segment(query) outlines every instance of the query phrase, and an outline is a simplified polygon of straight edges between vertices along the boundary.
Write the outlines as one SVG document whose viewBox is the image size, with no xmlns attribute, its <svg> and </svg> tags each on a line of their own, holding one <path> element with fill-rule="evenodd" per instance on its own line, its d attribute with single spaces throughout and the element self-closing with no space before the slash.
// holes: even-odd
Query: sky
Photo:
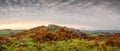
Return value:
<svg viewBox="0 0 120 51">
<path fill-rule="evenodd" d="M 82 30 L 120 30 L 120 21 L 119 23 L 120 17 L 120 0 L 0 0 L 0 29 L 28 29 L 39 26 L 44 25 L 46 26 L 50 24 L 54 24 L 58 25 L 65 26 L 72 28 L 74 28 Z"/>
</svg>

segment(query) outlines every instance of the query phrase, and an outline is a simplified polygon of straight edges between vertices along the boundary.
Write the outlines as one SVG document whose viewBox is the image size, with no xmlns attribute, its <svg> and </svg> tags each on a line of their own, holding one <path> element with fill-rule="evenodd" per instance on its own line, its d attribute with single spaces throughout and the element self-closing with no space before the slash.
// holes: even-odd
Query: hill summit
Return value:
<svg viewBox="0 0 120 51">
<path fill-rule="evenodd" d="M 22 38 L 20 38 L 20 37 L 25 37 L 29 35 L 32 39 L 36 41 L 50 41 L 50 40 L 63 40 L 64 39 L 65 40 L 65 39 L 73 39 L 73 38 L 79 38 L 81 36 L 85 35 L 85 33 L 83 33 L 76 29 L 73 28 L 69 28 L 64 26 L 62 27 L 62 26 L 58 26 L 58 25 L 51 24 L 47 26 L 39 26 L 39 27 L 36 27 L 29 30 L 26 30 L 22 32 L 16 33 L 15 34 L 12 34 L 10 35 L 11 37 L 15 37 L 19 39 L 22 39 Z M 19 37 L 19 38 L 18 37 Z"/>
</svg>

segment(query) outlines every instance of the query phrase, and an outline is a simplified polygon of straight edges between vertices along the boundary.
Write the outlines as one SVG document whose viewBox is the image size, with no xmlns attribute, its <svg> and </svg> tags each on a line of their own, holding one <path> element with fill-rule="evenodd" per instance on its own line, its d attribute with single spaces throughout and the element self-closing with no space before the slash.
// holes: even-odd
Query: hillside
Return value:
<svg viewBox="0 0 120 51">
<path fill-rule="evenodd" d="M 65 39 L 70 39 L 77 38 L 82 35 L 85 35 L 85 33 L 83 33 L 78 30 L 70 28 L 58 26 L 56 25 L 50 25 L 46 26 L 41 26 L 33 28 L 29 30 L 25 30 L 25 31 L 13 34 L 9 35 L 11 37 L 16 37 L 16 38 L 24 36 L 24 37 L 29 35 L 31 38 L 37 41 L 42 41 L 40 40 L 45 41 L 52 40 L 56 40 L 60 39 L 58 40 Z M 22 39 L 21 37 L 20 39 Z"/>
<path fill-rule="evenodd" d="M 105 51 L 115 50 L 119 51 L 120 45 L 119 46 L 120 42 L 119 40 L 120 38 L 120 33 L 107 35 L 99 36 L 91 36 L 84 32 L 80 32 L 79 30 L 73 28 L 69 28 L 64 26 L 64 27 L 56 25 L 51 24 L 47 26 L 41 26 L 33 28 L 29 30 L 27 30 L 20 32 L 12 34 L 1 36 L 0 37 L 0 51 L 94 51 L 92 50 L 98 51 L 96 50 L 101 51 L 101 50 L 104 51 L 107 50 Z"/>
</svg>

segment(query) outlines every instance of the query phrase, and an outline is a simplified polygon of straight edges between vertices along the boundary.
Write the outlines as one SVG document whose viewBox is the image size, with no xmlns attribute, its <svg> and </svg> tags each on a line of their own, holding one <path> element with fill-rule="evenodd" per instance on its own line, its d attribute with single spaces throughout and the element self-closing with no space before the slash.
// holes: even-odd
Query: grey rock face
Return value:
<svg viewBox="0 0 120 51">
<path fill-rule="evenodd" d="M 69 28 L 56 25 L 52 24 L 51 24 L 47 26 L 47 29 L 51 31 L 55 31 L 62 28 L 63 29 L 66 31 L 72 32 L 72 33 L 76 34 L 80 34 L 80 31 L 76 29 L 72 28 Z"/>
</svg>

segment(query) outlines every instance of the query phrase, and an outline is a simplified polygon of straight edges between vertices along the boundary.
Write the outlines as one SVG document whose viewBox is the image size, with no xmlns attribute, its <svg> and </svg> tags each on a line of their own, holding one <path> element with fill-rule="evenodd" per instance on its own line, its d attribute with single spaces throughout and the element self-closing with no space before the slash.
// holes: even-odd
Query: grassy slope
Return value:
<svg viewBox="0 0 120 51">
<path fill-rule="evenodd" d="M 46 42 L 42 43 L 38 42 L 35 42 L 29 37 L 24 38 L 26 39 L 20 40 L 11 39 L 12 42 L 15 42 L 13 44 L 9 46 L 4 45 L 2 46 L 6 48 L 3 50 L 8 51 L 120 51 L 119 47 L 120 49 L 120 47 L 116 46 L 112 47 L 114 46 L 110 46 L 102 47 L 101 44 L 105 42 L 103 41 L 99 41 L 97 46 L 95 43 L 96 42 L 92 40 L 90 41 L 75 39 L 68 40 L 54 41 Z"/>
<path fill-rule="evenodd" d="M 0 39 L 2 42 L 4 44 L 1 45 L 0 47 L 3 47 L 0 49 L 3 49 L 3 51 L 120 51 L 120 46 L 112 46 L 108 44 L 109 45 L 106 45 L 104 40 L 89 40 L 88 42 L 88 40 L 76 38 L 72 39 L 68 39 L 56 40 L 57 41 L 52 40 L 48 41 L 40 42 L 42 40 L 36 41 L 35 40 L 31 38 L 31 34 L 33 36 L 35 34 L 44 30 L 45 31 L 46 28 L 44 27 L 40 28 L 42 27 L 36 27 L 38 28 L 34 28 L 30 30 L 20 33 L 13 35 L 15 36 L 11 36 L 7 35 L 9 36 L 3 36 L 6 37 L 5 39 L 9 39 L 9 41 L 7 41 L 7 43 L 4 43 L 3 42 L 5 42 L 4 40 L 2 41 L 2 39 Z M 49 31 L 53 34 L 60 34 L 53 31 Z M 46 32 L 42 32 L 44 33 L 42 34 L 46 34 Z M 38 35 L 36 37 L 40 35 L 38 33 Z M 39 36 L 38 38 L 40 38 Z"/>
</svg>

